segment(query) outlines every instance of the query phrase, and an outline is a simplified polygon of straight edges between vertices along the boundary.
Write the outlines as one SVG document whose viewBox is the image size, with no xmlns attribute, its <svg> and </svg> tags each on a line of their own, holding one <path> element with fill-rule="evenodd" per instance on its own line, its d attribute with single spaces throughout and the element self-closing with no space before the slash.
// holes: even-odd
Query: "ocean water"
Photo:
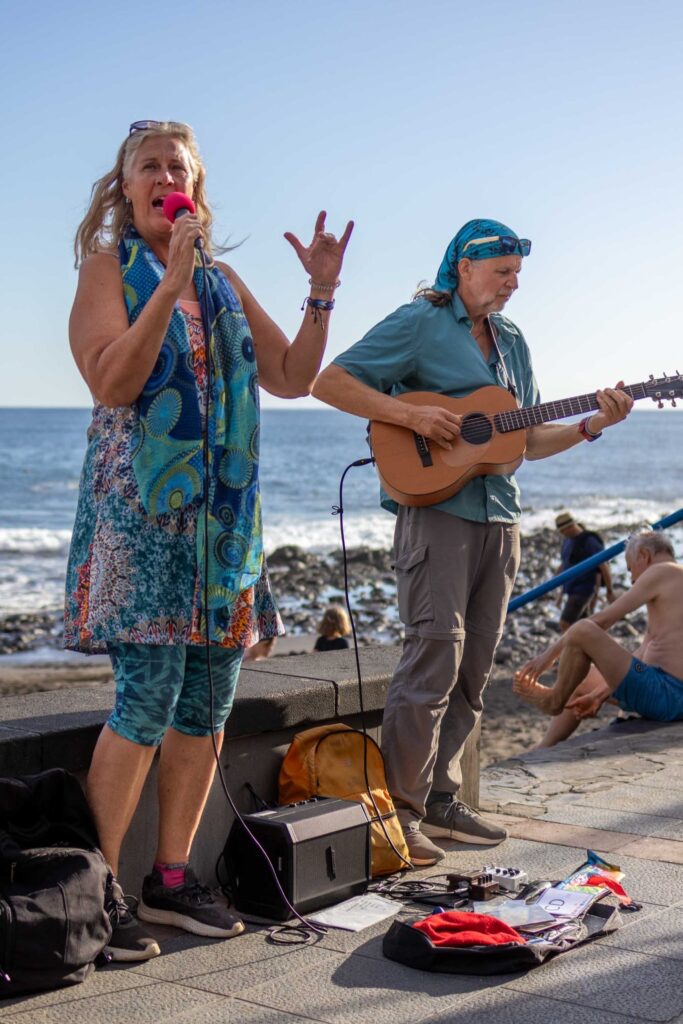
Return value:
<svg viewBox="0 0 683 1024">
<path fill-rule="evenodd" d="M 0 409 L 0 613 L 59 608 L 62 603 L 63 581 L 90 411 L 83 409 Z M 525 532 L 552 525 L 557 509 L 567 506 L 590 527 L 633 526 L 655 520 L 683 506 L 683 415 L 677 412 L 637 412 L 593 445 L 583 444 L 550 459 L 523 464 L 518 473 L 524 510 L 523 528 Z M 330 512 L 339 502 L 339 480 L 348 464 L 367 455 L 364 422 L 333 410 L 263 410 L 261 473 L 266 551 L 289 543 L 320 552 L 339 547 L 339 519 Z M 350 469 L 344 487 L 346 544 L 388 547 L 392 539 L 393 517 L 379 508 L 377 478 L 372 465 Z"/>
</svg>

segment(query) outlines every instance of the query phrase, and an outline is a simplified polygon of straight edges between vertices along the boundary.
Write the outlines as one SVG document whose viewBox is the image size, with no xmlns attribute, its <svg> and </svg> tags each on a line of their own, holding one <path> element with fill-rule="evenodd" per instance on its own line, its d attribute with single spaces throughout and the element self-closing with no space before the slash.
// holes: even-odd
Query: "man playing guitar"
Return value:
<svg viewBox="0 0 683 1024">
<path fill-rule="evenodd" d="M 519 561 L 519 491 L 513 475 L 477 475 L 450 497 L 427 507 L 396 503 L 383 491 L 382 506 L 397 514 L 394 544 L 399 612 L 406 629 L 403 652 L 388 693 L 381 734 L 388 782 L 414 865 L 432 865 L 445 855 L 428 836 L 443 836 L 461 841 L 492 845 L 505 840 L 506 832 L 483 818 L 457 798 L 461 782 L 460 761 L 465 742 L 481 716 L 483 691 L 488 679 Z M 464 418 L 439 405 L 413 405 L 396 397 L 409 392 L 426 391 L 459 399 L 491 384 L 508 388 L 522 407 L 535 405 L 539 399 L 528 348 L 520 329 L 500 313 L 517 287 L 523 259 L 532 245 L 495 220 L 472 220 L 462 227 L 448 247 L 433 287 L 388 316 L 321 373 L 313 390 L 315 397 L 339 409 L 381 423 L 399 425 L 445 450 L 453 449 Z M 627 417 L 633 400 L 620 389 L 597 391 L 598 410 L 577 425 L 540 424 L 526 429 L 526 459 L 545 458 L 600 435 L 601 431 Z"/>
</svg>

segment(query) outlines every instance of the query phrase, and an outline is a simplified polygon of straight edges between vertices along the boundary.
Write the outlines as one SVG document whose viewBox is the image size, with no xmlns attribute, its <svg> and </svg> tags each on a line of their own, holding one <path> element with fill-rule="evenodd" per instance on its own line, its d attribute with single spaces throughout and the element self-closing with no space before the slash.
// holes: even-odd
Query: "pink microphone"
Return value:
<svg viewBox="0 0 683 1024">
<path fill-rule="evenodd" d="M 193 214 L 197 211 L 193 200 L 186 194 L 179 192 L 174 192 L 167 195 L 163 201 L 163 212 L 167 219 L 173 223 L 180 217 L 188 213 Z M 195 247 L 199 249 L 203 247 L 201 236 L 195 240 Z"/>
</svg>

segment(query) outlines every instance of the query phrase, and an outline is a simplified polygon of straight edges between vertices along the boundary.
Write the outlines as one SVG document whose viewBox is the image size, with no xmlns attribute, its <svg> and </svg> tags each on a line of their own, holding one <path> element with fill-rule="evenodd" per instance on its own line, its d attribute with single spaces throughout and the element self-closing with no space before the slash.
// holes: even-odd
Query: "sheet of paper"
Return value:
<svg viewBox="0 0 683 1024">
<path fill-rule="evenodd" d="M 554 887 L 545 891 L 534 905 L 539 907 L 556 917 L 571 919 L 579 918 L 585 913 L 595 900 L 594 895 Z"/>
<path fill-rule="evenodd" d="M 336 905 L 305 916 L 311 921 L 325 925 L 346 930 L 359 931 L 385 919 L 395 916 L 403 908 L 401 903 L 376 894 L 365 894 L 350 899 Z"/>
</svg>

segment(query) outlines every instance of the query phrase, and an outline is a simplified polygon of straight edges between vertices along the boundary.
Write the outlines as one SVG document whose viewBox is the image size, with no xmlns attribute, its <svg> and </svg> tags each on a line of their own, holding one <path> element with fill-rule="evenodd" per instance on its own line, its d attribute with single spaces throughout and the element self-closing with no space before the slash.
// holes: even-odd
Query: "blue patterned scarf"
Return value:
<svg viewBox="0 0 683 1024">
<path fill-rule="evenodd" d="M 223 632 L 238 593 L 257 582 L 263 563 L 260 498 L 258 482 L 259 433 L 258 383 L 253 342 L 241 305 L 224 274 L 214 264 L 207 273 L 211 333 L 209 345 L 213 381 L 207 408 L 209 446 L 208 527 L 209 572 L 208 577 L 209 635 L 214 640 Z M 137 402 L 139 424 L 131 463 L 143 506 L 152 520 L 191 504 L 202 506 L 205 499 L 203 429 L 186 323 L 180 308 L 175 307 L 155 366 Z M 134 228 L 129 228 L 119 248 L 125 298 L 130 324 L 134 323 L 163 277 L 164 267 Z M 197 516 L 197 563 L 200 585 L 194 601 L 203 608 L 206 543 L 204 513 Z M 198 254 L 193 280 L 201 302 L 204 294 L 204 276 Z"/>
<path fill-rule="evenodd" d="M 434 285 L 434 290 L 454 292 L 458 284 L 457 264 L 465 256 L 474 260 L 486 259 L 509 254 L 509 250 L 504 248 L 496 239 L 501 236 L 518 239 L 516 233 L 500 222 L 488 219 L 476 219 L 468 222 L 460 229 L 449 245 L 439 268 Z M 471 246 L 465 251 L 466 245 L 476 239 L 492 239 L 490 241 Z"/>
</svg>

